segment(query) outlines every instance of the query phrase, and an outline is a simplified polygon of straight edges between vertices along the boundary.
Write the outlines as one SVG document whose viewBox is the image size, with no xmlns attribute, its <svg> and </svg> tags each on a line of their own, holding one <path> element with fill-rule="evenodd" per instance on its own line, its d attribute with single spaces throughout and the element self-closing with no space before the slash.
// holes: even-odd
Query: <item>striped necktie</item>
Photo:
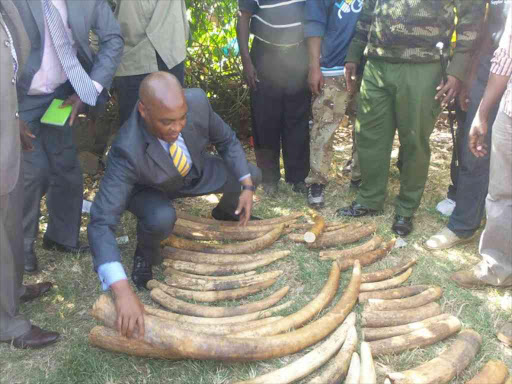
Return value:
<svg viewBox="0 0 512 384">
<path fill-rule="evenodd" d="M 63 21 L 58 11 L 51 2 L 51 0 L 42 0 L 44 15 L 47 23 L 51 38 L 53 44 L 60 62 L 70 82 L 80 99 L 87 104 L 93 106 L 95 105 L 98 97 L 98 92 L 92 81 L 81 65 L 76 55 L 74 54 L 72 45 L 68 35 L 67 35 Z"/>
<path fill-rule="evenodd" d="M 190 170 L 190 165 L 187 161 L 186 157 L 182 150 L 175 141 L 169 148 L 170 154 L 173 160 L 173 163 L 180 174 L 184 177 L 187 175 Z"/>
</svg>

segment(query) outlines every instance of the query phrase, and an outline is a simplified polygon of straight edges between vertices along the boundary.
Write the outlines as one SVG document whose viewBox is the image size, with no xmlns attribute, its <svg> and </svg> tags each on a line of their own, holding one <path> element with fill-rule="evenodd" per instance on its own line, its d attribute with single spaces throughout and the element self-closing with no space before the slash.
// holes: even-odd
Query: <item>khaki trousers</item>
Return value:
<svg viewBox="0 0 512 384">
<path fill-rule="evenodd" d="M 500 111 L 493 127 L 489 188 L 486 200 L 487 222 L 480 241 L 480 251 L 483 261 L 476 266 L 475 273 L 477 277 L 489 284 L 499 286 L 505 286 L 512 285 L 512 118 Z"/>
</svg>

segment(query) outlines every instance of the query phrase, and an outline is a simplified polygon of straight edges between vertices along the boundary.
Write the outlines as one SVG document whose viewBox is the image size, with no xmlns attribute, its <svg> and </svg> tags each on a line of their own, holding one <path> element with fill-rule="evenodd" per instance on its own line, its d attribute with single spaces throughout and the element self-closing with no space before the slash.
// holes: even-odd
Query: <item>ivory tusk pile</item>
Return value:
<svg viewBox="0 0 512 384">
<path fill-rule="evenodd" d="M 353 258 L 375 250 L 380 246 L 382 242 L 382 238 L 378 236 L 373 236 L 370 240 L 363 244 L 358 246 L 346 249 L 341 250 L 337 250 L 321 251 L 319 255 L 320 259 L 324 260 L 329 259 L 333 260 L 340 259 L 349 258 Z"/>
<path fill-rule="evenodd" d="M 144 340 L 161 348 L 166 348 L 184 358 L 227 361 L 252 361 L 276 358 L 292 354 L 302 350 L 318 342 L 334 331 L 345 319 L 352 310 L 356 302 L 359 291 L 361 269 L 357 262 L 353 271 L 351 280 L 343 295 L 338 302 L 327 314 L 303 327 L 285 334 L 258 338 L 230 338 L 222 336 L 199 334 L 166 325 L 166 321 L 152 316 L 145 316 L 144 321 L 145 327 Z M 102 295 L 93 306 L 95 317 L 103 321 L 116 317 L 115 306 L 105 301 Z"/>
<path fill-rule="evenodd" d="M 442 287 L 432 287 L 419 294 L 407 298 L 390 300 L 374 299 L 369 299 L 368 303 L 365 309 L 373 311 L 391 311 L 409 309 L 420 307 L 435 301 L 441 297 L 443 293 Z"/>
<path fill-rule="evenodd" d="M 372 234 L 376 231 L 376 225 L 370 224 L 365 226 L 361 226 L 357 228 L 350 228 L 337 230 L 332 232 L 324 233 L 313 243 L 306 245 L 312 249 L 318 249 L 338 246 L 340 245 L 352 243 L 360 240 L 363 238 Z"/>
<path fill-rule="evenodd" d="M 361 329 L 363 340 L 368 341 L 372 341 L 384 339 L 402 335 L 410 333 L 416 330 L 422 329 L 426 327 L 436 323 L 440 321 L 448 319 L 451 316 L 447 314 L 441 314 L 421 321 L 402 325 L 398 326 L 384 327 L 378 328 L 365 328 Z"/>
<path fill-rule="evenodd" d="M 270 383 L 277 384 L 287 384 L 301 379 L 317 369 L 330 359 L 341 347 L 350 329 L 355 326 L 356 316 L 354 312 L 348 316 L 340 327 L 325 341 L 318 347 L 290 364 L 276 370 L 247 381 L 238 382 L 237 384 L 266 384 Z"/>
<path fill-rule="evenodd" d="M 176 214 L 179 219 L 183 219 L 189 221 L 205 224 L 211 225 L 234 226 L 238 226 L 238 222 L 223 221 L 190 215 L 180 211 L 176 211 Z M 297 219 L 304 215 L 301 213 L 295 213 L 288 215 L 270 219 L 254 220 L 248 222 L 247 225 L 252 226 L 273 225 L 278 224 L 288 223 Z"/>
<path fill-rule="evenodd" d="M 164 265 L 180 271 L 191 273 L 199 275 L 220 276 L 228 275 L 250 271 L 270 264 L 275 261 L 279 260 L 289 255 L 291 251 L 281 251 L 265 255 L 264 257 L 259 257 L 250 262 L 225 265 L 216 265 L 200 263 L 195 263 L 184 261 L 165 259 L 163 263 Z"/>
<path fill-rule="evenodd" d="M 179 275 L 172 275 L 165 278 L 165 282 L 168 286 L 197 291 L 212 291 L 231 290 L 246 287 L 265 281 L 277 278 L 282 275 L 283 271 L 277 270 L 252 276 L 248 276 L 242 279 L 232 280 L 214 280 L 184 277 Z"/>
<path fill-rule="evenodd" d="M 362 283 L 367 283 L 376 282 L 392 278 L 394 276 L 405 271 L 411 267 L 416 263 L 416 259 L 413 259 L 406 262 L 395 267 L 369 273 L 362 273 Z"/>
<path fill-rule="evenodd" d="M 266 311 L 265 313 L 273 314 L 280 310 L 287 308 L 293 303 L 293 300 L 279 306 L 268 309 L 264 307 L 268 305 L 265 299 L 259 302 L 251 303 L 235 307 L 213 307 L 194 304 L 179 300 L 167 294 L 158 288 L 156 288 L 151 291 L 150 295 L 153 300 L 164 307 L 174 312 L 192 316 L 215 318 L 236 316 L 254 313 L 258 313 L 262 315 L 262 311 Z M 267 316 L 260 316 L 259 318 L 264 317 L 269 317 Z"/>
<path fill-rule="evenodd" d="M 376 262 L 389 254 L 393 248 L 396 240 L 391 240 L 382 247 L 376 250 L 357 256 L 353 258 L 341 259 L 337 259 L 338 264 L 343 272 L 353 266 L 355 260 L 358 260 L 361 266 L 365 266 L 370 265 Z"/>
<path fill-rule="evenodd" d="M 482 338 L 478 333 L 472 330 L 466 330 L 459 333 L 454 343 L 444 352 L 437 357 L 417 367 L 407 371 L 391 373 L 387 375 L 393 384 L 446 384 L 465 369 L 474 358 L 480 349 Z"/>
<path fill-rule="evenodd" d="M 414 309 L 414 311 L 410 310 L 384 311 L 363 311 L 361 315 L 361 323 L 363 326 L 372 328 L 385 327 L 402 325 L 427 319 L 441 314 L 441 310 L 440 305 L 434 302 Z"/>
<path fill-rule="evenodd" d="M 340 351 L 328 364 L 328 365 L 321 374 L 313 378 L 308 384 L 330 384 L 339 383 L 342 379 L 346 377 L 352 355 L 356 351 L 358 339 L 356 327 L 352 326 L 349 330 L 346 338 Z"/>
<path fill-rule="evenodd" d="M 273 285 L 277 281 L 277 277 L 245 287 L 236 289 L 219 291 L 194 291 L 171 287 L 165 284 L 163 284 L 155 280 L 150 280 L 147 285 L 148 289 L 159 288 L 169 295 L 199 302 L 213 302 L 227 300 L 233 300 L 245 297 L 259 292 Z"/>
<path fill-rule="evenodd" d="M 171 247 L 166 247 L 162 249 L 162 254 L 165 259 L 184 261 L 195 263 L 218 265 L 225 265 L 249 263 L 276 256 L 288 251 L 279 251 L 253 255 L 243 254 L 214 254 L 184 250 Z"/>
<path fill-rule="evenodd" d="M 251 254 L 269 247 L 276 241 L 279 239 L 284 229 L 284 225 L 280 225 L 263 236 L 256 239 L 247 241 L 230 244 L 203 244 L 178 237 L 171 234 L 167 240 L 169 245 L 176 248 L 200 252 L 223 254 Z"/>
<path fill-rule="evenodd" d="M 409 268 L 406 272 L 402 273 L 402 274 L 390 279 L 372 283 L 367 283 L 361 284 L 361 292 L 373 291 L 390 289 L 398 286 L 405 282 L 409 278 L 412 273 L 412 268 Z"/>
<path fill-rule="evenodd" d="M 318 295 L 310 302 L 300 310 L 282 319 L 279 323 L 275 323 L 271 326 L 263 326 L 257 329 L 245 331 L 239 333 L 235 333 L 230 336 L 234 337 L 259 337 L 263 336 L 276 335 L 301 326 L 309 321 L 327 306 L 332 301 L 336 294 L 339 285 L 340 275 L 339 269 L 335 263 L 333 263 L 328 280 Z"/>
<path fill-rule="evenodd" d="M 426 285 L 418 285 L 416 286 L 410 286 L 391 289 L 387 290 L 377 291 L 364 292 L 359 295 L 359 302 L 363 303 L 371 299 L 397 299 L 411 296 L 416 295 L 424 291 L 430 287 Z"/>
<path fill-rule="evenodd" d="M 428 346 L 443 340 L 459 331 L 461 328 L 461 323 L 455 316 L 449 316 L 446 320 L 442 320 L 426 327 L 401 336 L 396 336 L 391 338 L 374 341 L 369 342 L 375 356 L 399 353 L 406 350 Z"/>
</svg>

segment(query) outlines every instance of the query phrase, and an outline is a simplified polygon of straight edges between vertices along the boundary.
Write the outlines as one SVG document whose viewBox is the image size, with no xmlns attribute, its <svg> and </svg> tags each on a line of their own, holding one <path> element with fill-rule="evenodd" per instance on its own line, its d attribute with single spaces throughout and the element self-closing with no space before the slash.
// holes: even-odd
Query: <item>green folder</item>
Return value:
<svg viewBox="0 0 512 384">
<path fill-rule="evenodd" d="M 64 101 L 60 99 L 54 99 L 42 117 L 40 121 L 44 124 L 57 126 L 61 127 L 64 126 L 72 111 L 72 106 L 70 105 L 63 108 L 60 108 Z"/>
</svg>

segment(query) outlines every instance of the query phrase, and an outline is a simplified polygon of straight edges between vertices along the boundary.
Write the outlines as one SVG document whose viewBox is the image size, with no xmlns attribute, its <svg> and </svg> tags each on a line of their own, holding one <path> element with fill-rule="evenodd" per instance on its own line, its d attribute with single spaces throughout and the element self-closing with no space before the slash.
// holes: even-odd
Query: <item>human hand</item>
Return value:
<svg viewBox="0 0 512 384">
<path fill-rule="evenodd" d="M 321 71 L 320 66 L 316 65 L 310 67 L 308 77 L 308 81 L 309 87 L 311 91 L 314 95 L 319 95 L 321 92 L 324 85 L 324 80 L 323 75 Z"/>
<path fill-rule="evenodd" d="M 345 63 L 345 77 L 347 85 L 348 93 L 352 94 L 356 92 L 357 78 L 356 74 L 357 72 L 357 64 L 352 62 L 349 62 Z"/>
<path fill-rule="evenodd" d="M 242 57 L 243 69 L 243 73 L 245 81 L 250 88 L 255 90 L 256 88 L 257 90 L 257 84 L 259 81 L 257 74 L 257 72 L 254 66 L 250 57 Z"/>
<path fill-rule="evenodd" d="M 144 321 L 144 306 L 129 285 L 127 280 L 123 279 L 113 283 L 110 287 L 114 295 L 117 315 L 116 326 L 117 330 L 123 336 L 130 338 L 136 334 L 139 339 L 143 339 L 145 330 Z"/>
<path fill-rule="evenodd" d="M 467 112 L 469 107 L 470 98 L 469 97 L 469 93 L 468 86 L 464 85 L 461 90 L 458 96 L 459 105 L 462 111 Z"/>
<path fill-rule="evenodd" d="M 61 108 L 63 108 L 70 105 L 72 106 L 72 111 L 70 116 L 69 125 L 72 126 L 78 114 L 84 110 L 84 104 L 80 99 L 76 93 L 74 93 L 74 94 L 70 96 L 64 101 L 60 107 Z"/>
<path fill-rule="evenodd" d="M 30 130 L 26 122 L 20 119 L 19 122 L 20 137 L 21 143 L 21 147 L 23 151 L 31 151 L 34 149 L 32 141 L 35 137 Z"/>
<path fill-rule="evenodd" d="M 240 195 L 239 200 L 238 206 L 235 212 L 236 215 L 240 215 L 240 221 L 238 225 L 245 226 L 250 219 L 252 210 L 253 200 L 253 192 L 249 190 L 243 190 Z"/>
<path fill-rule="evenodd" d="M 482 157 L 488 154 L 487 145 L 485 142 L 485 138 L 487 134 L 488 128 L 487 119 L 484 119 L 477 113 L 472 123 L 471 128 L 469 134 L 469 138 L 468 143 L 470 151 L 477 157 Z"/>
<path fill-rule="evenodd" d="M 453 76 L 448 75 L 446 84 L 445 85 L 443 79 L 440 84 L 436 89 L 438 92 L 435 97 L 435 100 L 441 100 L 442 98 L 441 105 L 443 107 L 447 106 L 450 103 L 454 101 L 455 97 L 459 94 L 462 84 L 460 80 Z"/>
</svg>

